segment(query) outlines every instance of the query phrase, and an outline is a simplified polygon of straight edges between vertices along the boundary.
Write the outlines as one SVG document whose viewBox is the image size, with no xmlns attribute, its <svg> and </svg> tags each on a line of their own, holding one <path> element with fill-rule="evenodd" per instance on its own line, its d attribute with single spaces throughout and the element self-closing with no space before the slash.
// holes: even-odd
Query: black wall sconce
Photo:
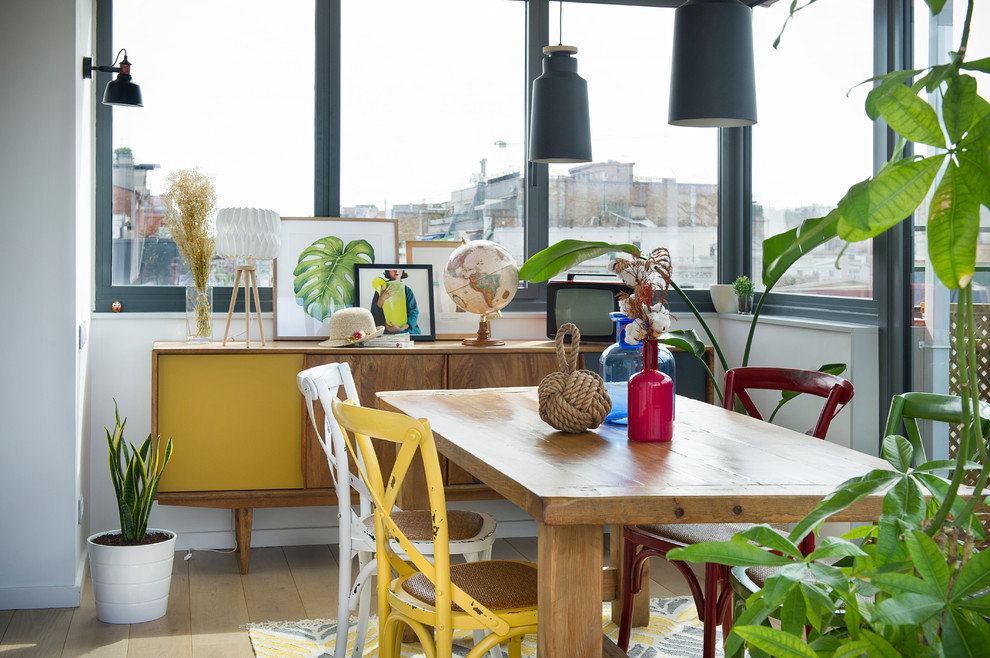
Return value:
<svg viewBox="0 0 990 658">
<path fill-rule="evenodd" d="M 91 57 L 83 57 L 82 74 L 85 80 L 93 77 L 93 70 L 110 73 L 118 73 L 118 76 L 107 84 L 102 102 L 108 105 L 143 107 L 142 96 L 139 85 L 133 83 L 130 73 L 131 65 L 127 58 L 126 49 L 121 49 L 118 53 L 113 66 L 102 66 L 94 65 Z M 122 53 L 124 58 L 120 61 L 120 66 L 115 66 Z"/>
</svg>

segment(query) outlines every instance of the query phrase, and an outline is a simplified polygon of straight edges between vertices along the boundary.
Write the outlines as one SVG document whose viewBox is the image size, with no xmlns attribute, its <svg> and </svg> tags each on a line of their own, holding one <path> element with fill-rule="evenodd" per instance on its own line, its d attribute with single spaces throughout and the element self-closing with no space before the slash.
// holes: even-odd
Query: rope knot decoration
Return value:
<svg viewBox="0 0 990 658">
<path fill-rule="evenodd" d="M 577 368 L 580 343 L 580 332 L 573 323 L 565 323 L 558 329 L 555 340 L 560 372 L 552 373 L 544 378 L 538 388 L 540 418 L 556 429 L 571 433 L 578 433 L 598 427 L 611 410 L 611 401 L 601 377 L 592 371 Z M 565 349 L 564 339 L 568 333 L 572 336 L 569 353 Z"/>
</svg>

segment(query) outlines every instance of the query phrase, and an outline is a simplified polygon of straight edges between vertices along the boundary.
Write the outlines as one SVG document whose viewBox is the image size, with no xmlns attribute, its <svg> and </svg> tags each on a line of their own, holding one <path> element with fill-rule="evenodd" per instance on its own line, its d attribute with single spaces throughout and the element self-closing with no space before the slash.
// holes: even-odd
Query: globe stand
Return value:
<svg viewBox="0 0 990 658">
<path fill-rule="evenodd" d="M 501 317 L 501 313 L 498 311 L 488 314 L 482 314 L 480 317 L 478 333 L 476 338 L 462 340 L 462 344 L 466 346 L 481 347 L 501 346 L 505 344 L 504 341 L 497 339 L 491 339 L 489 318 L 494 318 Z"/>
</svg>

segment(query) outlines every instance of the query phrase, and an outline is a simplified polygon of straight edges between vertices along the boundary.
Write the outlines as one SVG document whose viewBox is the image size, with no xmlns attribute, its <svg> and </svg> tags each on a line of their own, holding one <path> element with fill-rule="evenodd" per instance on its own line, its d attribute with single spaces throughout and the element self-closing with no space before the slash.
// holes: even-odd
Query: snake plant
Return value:
<svg viewBox="0 0 990 658">
<path fill-rule="evenodd" d="M 108 456 L 110 474 L 114 487 L 118 505 L 122 539 L 124 543 L 140 543 L 147 533 L 148 520 L 161 476 L 172 454 L 172 438 L 167 441 L 164 457 L 160 457 L 157 447 L 158 441 L 154 441 L 150 433 L 139 449 L 132 443 L 126 442 L 123 435 L 126 419 L 120 419 L 116 401 L 114 399 L 115 428 L 112 433 L 105 427 L 109 451 Z"/>
</svg>

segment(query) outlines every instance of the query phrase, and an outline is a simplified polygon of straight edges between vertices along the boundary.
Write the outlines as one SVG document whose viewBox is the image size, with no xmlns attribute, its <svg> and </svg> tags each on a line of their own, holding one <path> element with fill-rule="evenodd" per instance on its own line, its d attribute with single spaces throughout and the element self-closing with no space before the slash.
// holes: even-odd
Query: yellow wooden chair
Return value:
<svg viewBox="0 0 990 658">
<path fill-rule="evenodd" d="M 481 630 L 487 633 L 468 654 L 469 658 L 480 657 L 498 644 L 507 644 L 510 658 L 520 658 L 523 635 L 536 633 L 537 607 L 537 565 L 522 561 L 490 560 L 450 565 L 446 502 L 436 446 L 428 421 L 394 413 L 365 408 L 336 399 L 332 401 L 333 414 L 342 429 L 354 435 L 347 438 L 347 447 L 367 486 L 375 509 L 380 656 L 397 658 L 400 654 L 404 623 L 413 630 L 421 643 L 427 658 L 452 656 L 453 630 Z M 402 483 L 417 452 L 421 455 L 425 471 L 432 520 L 433 562 L 427 559 L 406 536 L 391 516 Z M 371 441 L 372 437 L 397 444 L 398 450 L 392 473 L 384 481 Z M 392 540 L 405 552 L 405 560 L 391 548 Z M 355 457 L 358 451 L 365 456 L 364 464 Z"/>
</svg>

